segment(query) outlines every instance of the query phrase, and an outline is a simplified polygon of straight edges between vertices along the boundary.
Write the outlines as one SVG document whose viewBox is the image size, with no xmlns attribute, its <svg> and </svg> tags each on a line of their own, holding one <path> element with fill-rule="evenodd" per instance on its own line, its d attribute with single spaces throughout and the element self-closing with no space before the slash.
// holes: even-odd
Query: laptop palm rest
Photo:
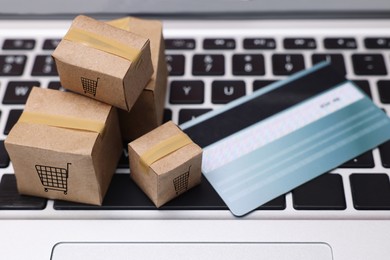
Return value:
<svg viewBox="0 0 390 260">
<path fill-rule="evenodd" d="M 78 260 L 92 260 L 109 259 L 122 260 L 126 259 L 151 260 L 157 259 L 162 260 L 182 259 L 193 260 L 205 259 L 222 260 L 251 260 L 255 259 L 280 260 L 286 259 L 293 260 L 312 260 L 314 255 L 316 260 L 333 260 L 331 247 L 327 244 L 323 243 L 228 243 L 118 243 L 71 243 L 67 242 L 65 243 L 59 243 L 54 246 L 52 253 L 52 260 L 63 260 L 67 259 Z"/>
</svg>

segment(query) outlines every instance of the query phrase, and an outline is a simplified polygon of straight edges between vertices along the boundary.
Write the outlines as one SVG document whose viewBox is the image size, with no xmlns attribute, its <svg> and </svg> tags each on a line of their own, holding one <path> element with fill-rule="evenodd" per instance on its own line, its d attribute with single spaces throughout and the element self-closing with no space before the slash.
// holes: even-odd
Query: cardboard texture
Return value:
<svg viewBox="0 0 390 260">
<path fill-rule="evenodd" d="M 133 140 L 148 132 L 162 124 L 168 76 L 167 65 L 165 59 L 165 47 L 162 33 L 163 29 L 161 21 L 140 19 L 132 17 L 124 18 L 110 21 L 107 23 L 149 39 L 150 40 L 151 58 L 154 72 L 151 78 L 133 107 L 130 112 L 119 110 L 119 118 L 122 136 L 124 140 L 128 141 Z"/>
<path fill-rule="evenodd" d="M 170 121 L 144 135 L 132 142 L 128 144 L 130 167 L 130 176 L 147 195 L 157 207 L 159 207 L 191 188 L 197 185 L 201 182 L 201 172 L 202 150 L 199 146 L 192 142 L 165 156 L 151 164 L 150 167 L 144 167 L 141 162 L 140 157 L 144 154 L 152 149 L 165 140 L 180 133 L 184 134 L 175 124 Z"/>
<path fill-rule="evenodd" d="M 33 88 L 27 102 L 22 116 L 9 133 L 5 141 L 5 146 L 13 164 L 17 181 L 18 191 L 23 194 L 70 201 L 100 205 L 107 190 L 121 154 L 122 149 L 119 126 L 116 109 L 109 105 L 74 93 L 57 91 L 48 89 Z M 92 120 L 105 126 L 104 133 L 100 134 L 96 132 L 66 128 L 37 123 L 23 122 L 22 117 L 29 113 L 39 113 L 45 115 L 52 115 L 59 118 L 70 118 L 80 120 Z"/>
<path fill-rule="evenodd" d="M 140 95 L 153 73 L 153 68 L 150 55 L 150 45 L 148 39 L 124 30 L 109 25 L 103 22 L 98 21 L 82 15 L 75 18 L 67 34 L 61 41 L 55 50 L 52 55 L 55 61 L 62 86 L 73 91 L 104 102 L 127 111 L 131 109 Z M 138 58 L 129 59 L 114 53 L 126 49 L 121 53 L 132 54 L 139 54 Z M 75 40 L 74 33 L 78 32 L 77 36 L 83 40 Z M 104 50 L 98 48 L 97 46 L 104 48 Z M 109 40 L 110 44 L 106 44 Z"/>
</svg>

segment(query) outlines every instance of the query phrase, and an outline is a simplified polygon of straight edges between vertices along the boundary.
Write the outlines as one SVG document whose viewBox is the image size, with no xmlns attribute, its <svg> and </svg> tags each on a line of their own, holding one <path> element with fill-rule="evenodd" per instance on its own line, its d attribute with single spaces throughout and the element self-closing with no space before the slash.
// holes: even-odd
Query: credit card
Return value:
<svg viewBox="0 0 390 260">
<path fill-rule="evenodd" d="M 295 74 L 286 79 L 272 84 L 249 95 L 233 101 L 221 108 L 198 117 L 180 126 L 185 133 L 189 135 L 192 140 L 203 148 L 202 172 L 235 216 L 243 216 L 269 201 L 324 173 L 329 171 L 390 139 L 390 118 L 380 109 L 352 82 L 335 72 L 328 62 L 324 62 L 316 65 L 309 69 Z"/>
</svg>

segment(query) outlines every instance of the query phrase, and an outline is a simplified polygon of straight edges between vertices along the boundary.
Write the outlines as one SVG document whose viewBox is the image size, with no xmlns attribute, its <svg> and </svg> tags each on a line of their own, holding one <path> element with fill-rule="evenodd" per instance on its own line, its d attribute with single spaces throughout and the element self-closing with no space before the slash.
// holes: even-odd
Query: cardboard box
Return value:
<svg viewBox="0 0 390 260">
<path fill-rule="evenodd" d="M 52 54 L 56 64 L 62 86 L 73 91 L 104 102 L 127 111 L 131 109 L 151 77 L 153 72 L 150 54 L 149 40 L 133 33 L 125 31 L 104 23 L 85 16 L 78 16 L 74 20 L 69 30 Z"/>
<path fill-rule="evenodd" d="M 132 142 L 128 144 L 130 167 L 130 175 L 140 188 L 144 191 L 157 207 L 159 207 L 174 198 L 201 182 L 201 171 L 202 149 L 197 145 L 173 123 L 170 121 L 144 135 Z"/>
<path fill-rule="evenodd" d="M 114 20 L 107 22 L 110 24 L 149 39 L 150 41 L 151 56 L 154 73 L 130 112 L 123 111 L 119 111 L 119 118 L 121 129 L 123 139 L 127 141 L 133 140 L 148 132 L 162 124 L 167 84 L 167 74 L 168 76 L 167 65 L 165 59 L 165 47 L 162 32 L 163 31 L 162 22 L 157 20 L 147 20 L 130 17 Z"/>
<path fill-rule="evenodd" d="M 18 191 L 23 194 L 70 201 L 100 205 L 106 192 L 122 151 L 119 126 L 116 109 L 109 105 L 74 93 L 38 88 L 33 88 L 26 104 L 24 112 L 9 134 L 5 141 L 5 146 L 13 164 L 17 181 Z"/>
</svg>

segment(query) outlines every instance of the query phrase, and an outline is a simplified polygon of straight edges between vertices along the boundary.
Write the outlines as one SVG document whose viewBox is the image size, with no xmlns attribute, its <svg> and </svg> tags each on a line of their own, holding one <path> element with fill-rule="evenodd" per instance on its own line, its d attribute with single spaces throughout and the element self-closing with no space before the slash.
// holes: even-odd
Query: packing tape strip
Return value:
<svg viewBox="0 0 390 260">
<path fill-rule="evenodd" d="M 46 125 L 51 126 L 71 129 L 78 130 L 82 130 L 86 131 L 95 132 L 101 135 L 103 135 L 105 128 L 105 124 L 101 122 L 92 120 L 78 118 L 59 115 L 46 114 L 33 112 L 28 112 L 24 111 L 20 117 L 18 122 L 24 122 L 29 123 Z"/>
<path fill-rule="evenodd" d="M 168 155 L 189 144 L 193 142 L 192 141 L 186 134 L 182 133 L 180 133 L 162 141 L 158 143 L 145 152 L 140 156 L 140 160 L 141 166 L 145 168 L 146 169 L 151 166 L 154 162 Z"/>
<path fill-rule="evenodd" d="M 128 30 L 129 26 L 128 27 L 130 20 L 128 17 L 126 17 L 124 18 L 113 20 L 106 22 L 106 23 L 110 25 L 124 30 Z"/>
<path fill-rule="evenodd" d="M 135 48 L 133 48 L 127 45 L 111 39 L 91 32 L 76 28 L 71 28 L 64 37 L 64 39 L 70 41 L 80 43 L 89 47 L 113 54 L 120 57 L 124 58 L 132 62 L 132 64 L 136 64 L 140 56 L 141 51 Z"/>
</svg>

